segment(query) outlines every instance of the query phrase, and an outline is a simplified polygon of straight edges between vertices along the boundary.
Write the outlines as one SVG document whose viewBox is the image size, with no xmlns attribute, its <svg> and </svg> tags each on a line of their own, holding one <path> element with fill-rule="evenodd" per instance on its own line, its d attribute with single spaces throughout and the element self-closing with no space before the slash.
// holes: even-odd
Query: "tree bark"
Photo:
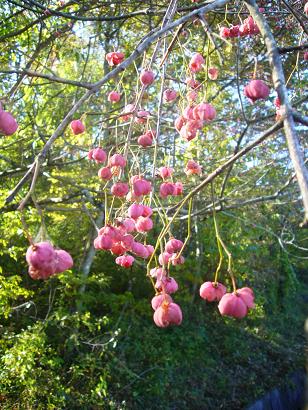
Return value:
<svg viewBox="0 0 308 410">
<path fill-rule="evenodd" d="M 291 104 L 289 100 L 282 63 L 276 41 L 266 20 L 260 12 L 255 0 L 247 0 L 245 2 L 252 16 L 256 22 L 264 39 L 267 48 L 269 61 L 272 71 L 272 77 L 274 86 L 280 100 L 284 116 L 284 129 L 289 152 L 294 168 L 302 197 L 304 208 L 304 220 L 300 226 L 308 228 L 308 171 L 304 162 L 304 158 L 296 131 Z"/>
</svg>

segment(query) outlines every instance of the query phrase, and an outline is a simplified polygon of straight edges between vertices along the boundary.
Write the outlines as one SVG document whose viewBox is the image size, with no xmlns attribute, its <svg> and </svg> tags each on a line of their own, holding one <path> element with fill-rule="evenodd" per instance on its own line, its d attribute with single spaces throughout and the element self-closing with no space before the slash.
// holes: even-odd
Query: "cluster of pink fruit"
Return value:
<svg viewBox="0 0 308 410">
<path fill-rule="evenodd" d="M 193 160 L 189 160 L 186 165 L 184 172 L 185 172 L 187 176 L 196 175 L 200 175 L 202 171 L 202 167 L 196 162 Z"/>
<path fill-rule="evenodd" d="M 180 307 L 178 304 L 174 303 L 170 295 L 166 294 L 160 294 L 155 296 L 152 300 L 152 307 L 154 310 L 154 314 L 153 316 L 154 322 L 158 327 L 162 327 L 164 328 L 170 325 L 180 325 L 182 322 L 182 312 Z"/>
<path fill-rule="evenodd" d="M 28 249 L 26 255 L 26 260 L 29 266 L 29 270 L 28 271 L 31 278 L 36 280 L 39 279 L 47 279 L 52 275 L 63 272 L 69 269 L 73 266 L 73 260 L 70 254 L 64 250 L 60 249 L 54 249 L 51 243 L 46 241 L 33 244 Z"/>
<path fill-rule="evenodd" d="M 111 194 L 116 197 L 122 198 L 126 196 L 126 201 L 139 201 L 143 196 L 151 194 L 152 188 L 152 183 L 139 175 L 135 175 L 130 178 L 131 191 L 129 185 L 125 182 L 117 182 L 112 185 L 111 190 Z M 182 182 L 175 182 L 167 181 L 165 180 L 172 177 L 173 169 L 169 167 L 161 167 L 159 170 L 159 175 L 164 181 L 160 186 L 160 195 L 163 199 L 169 196 L 178 196 L 183 194 L 183 186 Z M 109 158 L 108 165 L 98 170 L 98 176 L 105 180 L 109 180 L 114 176 L 119 174 L 119 170 L 124 168 L 126 164 L 125 158 L 120 154 L 115 154 Z M 102 148 L 98 147 L 90 150 L 88 153 L 88 159 L 97 161 L 95 163 L 104 163 L 107 159 L 107 154 Z M 192 160 L 188 160 L 185 170 L 186 175 L 201 174 L 201 166 Z"/>
<path fill-rule="evenodd" d="M 98 174 L 99 177 L 104 180 L 109 180 L 115 175 L 119 175 L 120 171 L 125 167 L 126 161 L 124 157 L 120 154 L 115 154 L 110 157 L 108 161 L 108 165 L 99 169 Z M 107 154 L 102 148 L 98 147 L 91 149 L 88 153 L 88 159 L 93 160 L 97 163 L 104 163 L 107 159 Z M 127 194 L 129 189 L 127 184 L 122 182 L 118 182 L 112 186 L 111 190 L 112 194 L 119 197 L 123 197 Z"/>
<path fill-rule="evenodd" d="M 225 27 L 221 27 L 220 32 L 220 36 L 223 38 L 229 38 L 242 37 L 250 35 L 255 35 L 260 33 L 260 31 L 257 25 L 254 20 L 250 15 L 248 18 L 244 20 L 243 24 L 239 25 L 232 26 L 229 28 Z"/>
<path fill-rule="evenodd" d="M 116 221 L 116 226 L 106 225 L 99 230 L 97 238 L 94 241 L 94 248 L 102 250 L 109 250 L 113 255 L 117 255 L 116 262 L 119 265 L 126 268 L 130 267 L 134 262 L 134 257 L 126 253 L 131 252 L 136 256 L 146 259 L 152 256 L 154 249 L 152 245 L 146 244 L 136 241 L 132 233 L 140 233 L 144 234 L 153 228 L 153 222 L 150 217 L 152 214 L 152 209 L 149 207 L 141 204 L 133 203 L 128 209 L 126 218 L 123 218 Z"/>
<path fill-rule="evenodd" d="M 11 113 L 3 110 L 0 102 L 0 134 L 4 134 L 5 136 L 9 136 L 14 134 L 18 128 L 18 124 L 17 122 Z"/>
<path fill-rule="evenodd" d="M 132 203 L 122 217 L 116 219 L 112 224 L 108 223 L 98 231 L 98 235 L 94 242 L 94 248 L 109 251 L 116 256 L 116 263 L 125 268 L 132 267 L 136 256 L 146 260 L 152 257 L 154 252 L 153 246 L 142 242 L 137 238 L 141 234 L 145 235 L 153 228 L 152 209 L 148 206 L 141 203 L 145 195 L 149 195 L 152 191 L 152 183 L 140 175 L 133 175 L 128 183 L 119 181 L 114 183 L 111 188 L 111 194 L 115 197 L 123 198 Z M 182 322 L 182 315 L 181 308 L 174 303 L 170 295 L 178 291 L 178 284 L 169 274 L 169 267 L 183 264 L 185 260 L 182 254 L 184 246 L 183 242 L 172 237 L 166 244 L 165 248 L 158 258 L 159 266 L 150 270 L 150 276 L 156 279 L 155 288 L 157 293 L 152 300 L 152 306 L 154 310 L 154 321 L 158 327 L 166 327 L 173 324 L 178 325 Z M 189 65 L 192 76 L 185 81 L 191 89 L 187 94 L 188 105 L 183 111 L 183 115 L 176 120 L 175 127 L 183 138 L 188 141 L 196 137 L 197 131 L 203 127 L 204 123 L 212 121 L 216 116 L 215 108 L 211 104 L 204 102 L 196 103 L 201 85 L 193 76 L 201 70 L 205 63 L 203 56 L 197 52 L 191 59 Z M 98 176 L 103 179 L 108 180 L 115 176 L 122 175 L 122 171 L 126 165 L 126 160 L 121 154 L 115 154 L 108 159 L 108 155 L 102 148 L 98 147 L 89 151 L 87 158 L 101 164 L 108 160 L 108 165 L 98 170 Z M 162 198 L 183 194 L 183 184 L 172 180 L 173 169 L 165 166 L 158 169 L 158 175 L 164 181 L 160 184 L 159 193 Z M 134 122 L 141 124 L 146 123 L 150 113 L 144 110 L 136 111 L 135 105 L 129 104 L 124 107 L 121 117 L 121 121 L 128 121 L 134 114 Z M 145 148 L 151 146 L 155 137 L 155 131 L 147 130 L 138 139 L 138 144 Z M 200 175 L 202 170 L 200 165 L 192 160 L 188 160 L 184 171 L 187 176 Z M 139 79 L 143 87 L 147 87 L 153 83 L 155 76 L 151 70 L 142 70 Z M 110 65 L 116 65 L 122 62 L 124 58 L 123 53 L 115 53 L 107 55 L 107 60 Z M 166 89 L 163 94 L 164 102 L 173 102 L 177 97 L 176 90 Z M 75 134 L 85 131 L 80 119 L 70 125 Z M 215 80 L 218 76 L 218 71 L 214 66 L 208 69 L 208 78 Z M 121 98 L 114 90 L 108 97 L 109 101 L 116 102 Z M 259 99 L 252 95 L 252 99 Z"/>
<path fill-rule="evenodd" d="M 187 98 L 190 104 L 184 108 L 182 115 L 175 120 L 175 128 L 186 141 L 190 141 L 196 137 L 199 130 L 201 130 L 205 123 L 213 121 L 216 116 L 216 110 L 211 104 L 203 102 L 196 105 L 195 102 L 198 96 L 198 90 L 200 90 L 201 84 L 194 78 L 187 78 L 186 82 L 194 91 L 187 92 Z M 261 80 L 257 80 L 253 79 L 244 89 L 245 96 L 250 99 L 251 102 L 261 99 L 265 99 L 269 96 L 270 90 L 268 86 Z M 235 37 L 234 32 L 238 29 L 238 33 L 253 34 L 257 34 L 258 29 L 251 16 L 240 26 L 234 26 L 232 29 L 222 28 L 223 31 L 229 30 L 232 34 L 228 37 Z M 190 60 L 189 67 L 190 71 L 194 74 L 200 71 L 204 65 L 205 61 L 202 55 L 196 52 Z M 208 70 L 209 79 L 216 80 L 218 76 L 218 69 L 214 67 L 210 67 Z"/>
<path fill-rule="evenodd" d="M 158 259 L 161 267 L 156 267 L 150 270 L 151 277 L 156 279 L 155 287 L 158 293 L 153 298 L 151 304 L 155 312 L 153 317 L 155 324 L 159 327 L 166 327 L 170 325 L 179 325 L 182 321 L 182 312 L 180 306 L 174 303 L 170 294 L 175 293 L 178 289 L 178 285 L 174 278 L 170 277 L 167 273 L 166 265 L 177 265 L 184 264 L 185 260 L 181 253 L 183 249 L 184 245 L 182 241 L 174 238 L 172 238 L 166 243 L 164 252 L 160 254 Z"/>
<path fill-rule="evenodd" d="M 216 115 L 216 110 L 211 104 L 204 102 L 197 104 L 195 102 L 198 97 L 198 91 L 200 90 L 201 86 L 200 82 L 193 77 L 186 78 L 186 83 L 192 90 L 188 91 L 187 94 L 188 105 L 182 110 L 182 115 L 177 118 L 174 125 L 176 129 L 184 140 L 189 141 L 193 139 L 197 136 L 199 130 L 201 130 L 205 123 L 208 123 L 215 119 Z M 195 53 L 192 57 L 189 63 L 189 69 L 193 76 L 201 70 L 205 63 L 203 56 L 199 53 Z M 210 67 L 208 70 L 208 77 L 214 80 L 218 78 L 218 69 L 214 67 Z"/>
<path fill-rule="evenodd" d="M 254 294 L 251 288 L 245 287 L 237 290 L 232 293 L 226 293 L 226 287 L 220 283 L 216 282 L 206 282 L 201 285 L 200 290 L 200 297 L 209 302 L 219 301 L 218 308 L 220 313 L 224 316 L 228 316 L 236 318 L 241 318 L 245 317 L 250 309 L 254 308 Z"/>
<path fill-rule="evenodd" d="M 168 167 L 161 167 L 159 170 L 159 175 L 163 180 L 164 181 L 160 186 L 160 195 L 162 198 L 166 198 L 169 196 L 178 196 L 183 194 L 183 186 L 182 182 L 179 182 L 165 181 L 172 177 L 173 171 L 174 171 L 172 168 Z"/>
</svg>

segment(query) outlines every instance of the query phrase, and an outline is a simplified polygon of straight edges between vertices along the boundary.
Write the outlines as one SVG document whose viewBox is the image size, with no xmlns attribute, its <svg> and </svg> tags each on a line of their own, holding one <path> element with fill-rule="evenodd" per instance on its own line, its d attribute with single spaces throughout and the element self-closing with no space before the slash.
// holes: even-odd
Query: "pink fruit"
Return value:
<svg viewBox="0 0 308 410">
<path fill-rule="evenodd" d="M 229 316 L 237 318 L 242 318 L 246 316 L 248 311 L 247 306 L 240 296 L 238 296 L 234 293 L 226 293 L 221 299 L 218 305 L 218 308 L 222 316 Z"/>
<path fill-rule="evenodd" d="M 196 89 L 200 87 L 201 85 L 199 81 L 192 78 L 187 78 L 186 80 L 186 84 L 193 89 Z"/>
<path fill-rule="evenodd" d="M 113 240 L 117 242 L 121 242 L 122 241 L 125 234 L 125 231 L 120 227 L 116 227 L 114 231 L 114 236 Z"/>
<path fill-rule="evenodd" d="M 159 255 L 159 261 L 160 265 L 163 265 L 161 266 L 168 264 L 170 257 L 171 259 L 172 254 L 165 251 L 164 253 L 163 251 L 163 253 Z"/>
<path fill-rule="evenodd" d="M 247 97 L 253 102 L 260 99 L 265 99 L 269 96 L 270 90 L 268 86 L 261 80 L 252 80 L 244 89 L 244 93 L 246 97 Z"/>
<path fill-rule="evenodd" d="M 280 108 L 281 104 L 280 100 L 277 96 L 274 101 L 274 105 L 278 108 Z"/>
<path fill-rule="evenodd" d="M 186 120 L 192 120 L 194 119 L 193 110 L 194 107 L 192 106 L 187 106 L 183 111 L 183 118 Z"/>
<path fill-rule="evenodd" d="M 93 160 L 93 153 L 94 149 L 92 149 L 88 152 L 87 156 L 89 160 Z"/>
<path fill-rule="evenodd" d="M 28 269 L 29 276 L 33 279 L 36 280 L 40 279 L 45 280 L 55 273 L 54 269 L 51 268 L 51 267 L 43 269 L 37 269 L 30 265 Z"/>
<path fill-rule="evenodd" d="M 117 235 L 117 229 L 114 227 L 110 225 L 107 225 L 103 227 L 98 231 L 99 235 L 108 235 L 113 240 L 115 240 Z"/>
<path fill-rule="evenodd" d="M 144 205 L 143 204 L 143 209 L 142 216 L 144 217 L 148 217 L 152 215 L 153 213 L 153 211 L 151 207 Z"/>
<path fill-rule="evenodd" d="M 26 259 L 29 265 L 33 266 L 36 270 L 47 270 L 47 271 L 51 270 L 55 271 L 56 263 L 56 254 L 54 249 L 52 245 L 48 242 L 39 242 L 29 247 L 26 254 Z"/>
<path fill-rule="evenodd" d="M 182 321 L 182 312 L 180 306 L 174 303 L 163 302 L 160 307 L 159 307 L 155 310 L 153 318 L 155 323 L 158 327 L 167 327 L 170 325 L 180 325 Z"/>
<path fill-rule="evenodd" d="M 18 125 L 15 119 L 11 113 L 4 111 L 3 112 L 1 108 L 0 113 L 0 133 L 5 134 L 3 135 L 9 136 L 14 134 L 18 128 Z"/>
<path fill-rule="evenodd" d="M 145 86 L 147 86 L 153 83 L 155 77 L 154 73 L 150 70 L 143 70 L 140 75 L 140 79 L 141 83 Z"/>
<path fill-rule="evenodd" d="M 106 55 L 106 59 L 108 63 L 110 66 L 114 66 L 119 64 L 123 61 L 125 57 L 123 53 L 119 52 L 112 52 L 107 54 Z"/>
<path fill-rule="evenodd" d="M 171 264 L 174 266 L 181 265 L 185 263 L 185 258 L 181 255 L 182 256 L 177 256 L 177 254 L 173 254 L 171 258 L 170 259 Z"/>
<path fill-rule="evenodd" d="M 231 28 L 221 27 L 220 30 L 220 36 L 223 38 L 231 38 L 238 37 L 240 34 L 240 26 L 238 25 L 234 26 L 229 27 Z"/>
<path fill-rule="evenodd" d="M 144 208 L 143 209 L 143 205 L 135 203 L 128 208 L 128 209 L 127 213 L 129 217 L 133 219 L 137 219 L 138 217 L 142 216 Z"/>
<path fill-rule="evenodd" d="M 58 250 L 55 250 L 56 258 L 55 274 L 56 273 L 60 273 L 65 271 L 69 269 L 73 266 L 73 260 L 70 254 L 64 250 L 60 250 L 62 249 Z"/>
<path fill-rule="evenodd" d="M 136 197 L 133 193 L 133 192 L 130 191 L 126 196 L 126 201 L 129 202 L 133 202 L 138 200 L 139 198 L 140 197 Z"/>
<path fill-rule="evenodd" d="M 230 36 L 230 30 L 226 27 L 221 27 L 220 30 L 220 37 L 225 38 L 231 37 Z"/>
<path fill-rule="evenodd" d="M 149 112 L 144 110 L 140 110 L 139 112 L 138 110 L 135 120 L 135 122 L 139 124 L 143 124 L 147 122 L 147 117 L 151 116 Z"/>
<path fill-rule="evenodd" d="M 183 242 L 180 240 L 173 238 L 166 243 L 165 249 L 168 253 L 173 254 L 171 253 L 176 253 L 181 250 L 183 246 Z"/>
<path fill-rule="evenodd" d="M 214 67 L 210 67 L 208 70 L 208 75 L 211 80 L 216 80 L 218 77 L 219 70 L 218 69 Z"/>
<path fill-rule="evenodd" d="M 134 195 L 138 197 L 143 195 L 147 195 L 151 193 L 152 189 L 152 185 L 151 182 L 140 177 L 136 176 L 133 176 L 134 179 L 132 183 L 133 185 L 133 191 Z"/>
<path fill-rule="evenodd" d="M 240 36 L 253 35 L 261 33 L 257 25 L 251 16 L 248 17 L 248 18 L 244 20 L 243 24 L 239 26 L 239 32 Z"/>
<path fill-rule="evenodd" d="M 205 62 L 204 58 L 203 57 L 200 53 L 195 53 L 197 54 L 194 54 L 190 61 L 189 66 L 190 71 L 194 73 L 195 73 L 199 72 L 202 68 L 202 66 Z"/>
<path fill-rule="evenodd" d="M 152 139 L 155 138 L 156 134 L 156 131 L 151 129 L 151 130 L 146 131 L 145 134 L 151 137 Z"/>
<path fill-rule="evenodd" d="M 195 107 L 194 106 L 193 113 L 194 120 L 211 121 L 216 117 L 216 111 L 214 107 L 210 104 L 202 102 Z"/>
<path fill-rule="evenodd" d="M 95 249 L 111 250 L 109 249 L 111 249 L 113 245 L 113 241 L 111 237 L 109 235 L 103 234 L 104 235 L 99 235 L 94 241 L 94 245 Z"/>
<path fill-rule="evenodd" d="M 71 128 L 74 135 L 78 135 L 84 132 L 85 131 L 85 127 L 81 120 L 73 120 L 70 125 Z"/>
<path fill-rule="evenodd" d="M 173 168 L 167 167 L 161 167 L 159 170 L 159 172 L 160 176 L 164 179 L 170 178 L 171 177 L 173 172 L 174 172 Z"/>
<path fill-rule="evenodd" d="M 134 242 L 132 245 L 132 252 L 136 255 L 140 257 L 145 259 L 148 258 L 148 251 L 145 245 L 142 244 L 138 242 Z"/>
<path fill-rule="evenodd" d="M 114 154 L 109 160 L 109 166 L 114 167 L 119 167 L 124 168 L 126 164 L 126 160 L 125 159 L 122 155 L 118 154 Z"/>
<path fill-rule="evenodd" d="M 122 236 L 127 234 L 127 230 L 124 224 L 123 225 L 123 221 L 122 218 L 120 218 L 115 220 L 116 226 L 117 233 L 118 232 L 120 232 Z"/>
<path fill-rule="evenodd" d="M 254 295 L 253 290 L 247 287 L 245 287 L 240 289 L 239 289 L 236 291 L 237 295 L 241 298 L 246 305 L 248 309 L 254 308 L 255 307 L 254 300 Z"/>
<path fill-rule="evenodd" d="M 174 124 L 175 128 L 178 132 L 180 132 L 182 127 L 185 125 L 186 121 L 184 117 L 182 116 L 181 116 L 176 119 Z"/>
<path fill-rule="evenodd" d="M 150 276 L 154 278 L 157 278 L 157 280 L 161 280 L 166 274 L 167 273 L 163 270 L 164 269 L 160 267 L 156 267 L 150 270 Z"/>
<path fill-rule="evenodd" d="M 103 149 L 98 147 L 99 148 L 94 149 L 92 154 L 92 158 L 98 163 L 102 163 L 106 161 L 107 157 L 107 155 Z"/>
<path fill-rule="evenodd" d="M 174 185 L 174 194 L 172 195 L 178 196 L 183 194 L 183 186 L 182 182 L 175 182 Z"/>
<path fill-rule="evenodd" d="M 160 195 L 162 198 L 166 198 L 167 196 L 174 195 L 175 189 L 174 184 L 170 182 L 165 182 L 160 185 Z"/>
<path fill-rule="evenodd" d="M 112 103 L 116 103 L 120 101 L 121 96 L 118 92 L 114 91 L 111 91 L 108 95 L 107 100 L 108 98 L 108 101 Z"/>
<path fill-rule="evenodd" d="M 128 119 L 133 115 L 131 114 L 135 111 L 135 107 L 134 104 L 129 104 L 125 106 L 123 112 L 122 110 L 121 120 L 124 121 L 128 121 Z"/>
<path fill-rule="evenodd" d="M 240 34 L 240 26 L 238 25 L 234 26 L 231 26 L 229 30 L 229 34 L 230 32 L 229 37 L 234 38 L 239 36 Z"/>
<path fill-rule="evenodd" d="M 192 139 L 196 138 L 198 129 L 196 128 L 191 127 L 190 131 L 189 129 L 186 125 L 181 128 L 180 134 L 183 139 L 187 141 L 191 141 Z"/>
<path fill-rule="evenodd" d="M 165 276 L 161 279 L 162 285 L 161 283 L 161 287 L 166 293 L 171 294 L 169 293 L 174 293 L 178 290 L 179 286 L 176 281 L 176 280 L 170 277 Z"/>
<path fill-rule="evenodd" d="M 304 55 L 304 60 L 307 61 L 308 59 L 308 52 L 305 52 Z M 308 3 L 307 2 L 307 4 L 308 4 Z"/>
<path fill-rule="evenodd" d="M 151 146 L 153 142 L 153 139 L 151 135 L 146 133 L 146 134 L 141 135 L 137 140 L 138 144 L 144 148 Z"/>
<path fill-rule="evenodd" d="M 304 7 L 304 12 L 308 17 L 308 2 L 307 2 Z"/>
<path fill-rule="evenodd" d="M 174 101 L 177 97 L 177 92 L 175 90 L 171 89 L 166 89 L 163 94 L 163 98 L 165 102 L 169 102 Z"/>
<path fill-rule="evenodd" d="M 172 303 L 173 301 L 170 295 L 166 294 L 160 294 L 153 297 L 151 303 L 153 310 L 155 310 L 159 308 L 162 304 L 163 302 Z"/>
<path fill-rule="evenodd" d="M 35 269 L 34 267 L 30 265 L 28 268 L 28 271 L 29 275 L 33 280 L 46 279 L 50 276 L 49 274 L 45 274 L 44 277 L 41 277 L 40 271 Z"/>
<path fill-rule="evenodd" d="M 135 230 L 135 222 L 134 220 L 130 218 L 127 218 L 122 221 L 124 222 L 122 222 L 127 232 L 134 232 Z"/>
<path fill-rule="evenodd" d="M 187 100 L 191 103 L 195 101 L 197 98 L 198 97 L 198 93 L 196 91 L 190 90 L 192 91 L 189 91 L 186 95 Z"/>
<path fill-rule="evenodd" d="M 136 227 L 137 232 L 141 232 L 141 233 L 150 231 L 153 227 L 153 221 L 148 217 L 144 217 L 140 216 L 137 220 L 135 225 Z"/>
<path fill-rule="evenodd" d="M 189 160 L 186 165 L 184 172 L 185 172 L 187 176 L 194 175 L 192 174 L 200 175 L 202 171 L 202 167 L 197 163 L 193 160 Z"/>
<path fill-rule="evenodd" d="M 111 188 L 111 192 L 113 196 L 119 197 L 123 197 L 128 193 L 129 189 L 129 187 L 127 183 L 121 182 L 116 182 Z"/>
<path fill-rule="evenodd" d="M 124 254 L 126 252 L 126 248 L 120 243 L 114 243 L 111 248 L 111 253 L 115 255 L 119 255 L 119 256 Z"/>
<path fill-rule="evenodd" d="M 129 255 L 125 255 L 117 257 L 115 261 L 116 263 L 117 264 L 123 267 L 128 268 L 132 266 L 134 261 L 135 260 L 133 256 Z"/>
<path fill-rule="evenodd" d="M 108 180 L 112 178 L 112 173 L 109 167 L 105 167 L 101 168 L 98 172 L 98 176 L 103 179 Z"/>
<path fill-rule="evenodd" d="M 192 140 L 193 139 L 197 136 L 198 130 L 200 130 L 201 129 L 203 125 L 203 121 L 201 120 L 189 120 L 182 128 L 180 132 L 181 137 L 185 140 L 188 141 Z"/>
<path fill-rule="evenodd" d="M 210 282 L 206 282 L 201 285 L 200 290 L 200 297 L 210 302 L 216 301 L 220 301 L 223 296 L 226 292 L 226 287 L 220 283 Z"/>
<path fill-rule="evenodd" d="M 152 255 L 154 252 L 154 248 L 153 246 L 148 244 L 149 245 L 145 245 L 146 248 L 148 253 L 148 257 L 152 256 Z"/>
</svg>

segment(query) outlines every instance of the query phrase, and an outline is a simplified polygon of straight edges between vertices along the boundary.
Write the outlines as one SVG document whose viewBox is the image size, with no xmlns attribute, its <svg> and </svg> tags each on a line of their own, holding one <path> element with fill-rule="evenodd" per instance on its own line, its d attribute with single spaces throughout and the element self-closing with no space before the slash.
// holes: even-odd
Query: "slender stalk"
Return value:
<svg viewBox="0 0 308 410">
<path fill-rule="evenodd" d="M 187 235 L 183 244 L 183 245 L 177 255 L 177 258 L 181 258 L 180 257 L 185 247 L 191 236 L 191 223 L 192 205 L 192 198 L 190 198 L 189 205 L 188 214 L 187 231 Z"/>
<path fill-rule="evenodd" d="M 228 258 L 228 272 L 231 278 L 232 283 L 234 292 L 236 292 L 236 284 L 234 275 L 232 269 L 232 255 L 223 241 L 220 235 L 220 234 L 216 218 L 215 203 L 214 188 L 212 183 L 211 186 L 213 205 L 213 215 L 215 230 L 217 242 L 220 258 L 218 266 L 216 270 L 214 282 L 217 284 L 218 275 L 220 271 L 223 259 L 222 247 L 225 252 Z"/>
</svg>

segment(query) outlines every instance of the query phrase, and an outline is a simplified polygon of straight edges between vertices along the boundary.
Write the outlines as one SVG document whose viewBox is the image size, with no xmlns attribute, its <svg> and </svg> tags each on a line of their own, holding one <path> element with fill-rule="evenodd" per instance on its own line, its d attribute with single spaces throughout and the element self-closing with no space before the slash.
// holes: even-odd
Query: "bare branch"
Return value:
<svg viewBox="0 0 308 410">
<path fill-rule="evenodd" d="M 272 135 L 282 128 L 282 121 L 279 121 L 262 134 L 261 136 L 245 147 L 233 156 L 223 164 L 217 168 L 211 173 L 198 185 L 181 201 L 173 207 L 168 210 L 168 213 L 173 210 L 177 209 L 181 205 L 188 200 L 193 197 L 207 185 L 223 172 L 231 165 L 237 161 L 237 160 L 245 155 L 257 146 L 261 144 L 264 140 Z"/>
<path fill-rule="evenodd" d="M 279 53 L 282 54 L 295 51 L 303 51 L 307 49 L 308 49 L 308 43 L 306 43 L 298 46 L 284 47 L 279 47 Z"/>
<path fill-rule="evenodd" d="M 84 88 L 91 89 L 92 85 L 91 83 L 88 83 L 77 81 L 66 79 L 51 75 L 47 74 L 39 73 L 39 72 L 26 69 L 24 70 L 17 70 L 7 69 L 9 70 L 0 69 L 0 73 L 9 74 L 20 74 L 24 76 L 26 75 L 29 77 L 34 77 L 43 78 L 51 81 L 54 82 L 71 85 Z"/>
</svg>

